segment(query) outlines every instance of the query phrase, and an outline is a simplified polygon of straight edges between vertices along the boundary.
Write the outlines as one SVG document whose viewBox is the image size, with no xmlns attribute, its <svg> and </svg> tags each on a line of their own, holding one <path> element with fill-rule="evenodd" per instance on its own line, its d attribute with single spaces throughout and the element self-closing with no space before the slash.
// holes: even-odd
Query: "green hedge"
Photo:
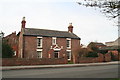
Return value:
<svg viewBox="0 0 120 80">
<path fill-rule="evenodd" d="M 73 62 L 69 61 L 68 60 L 68 64 L 73 64 Z"/>
<path fill-rule="evenodd" d="M 98 56 L 97 52 L 90 52 L 85 56 L 88 57 L 98 57 Z"/>
</svg>

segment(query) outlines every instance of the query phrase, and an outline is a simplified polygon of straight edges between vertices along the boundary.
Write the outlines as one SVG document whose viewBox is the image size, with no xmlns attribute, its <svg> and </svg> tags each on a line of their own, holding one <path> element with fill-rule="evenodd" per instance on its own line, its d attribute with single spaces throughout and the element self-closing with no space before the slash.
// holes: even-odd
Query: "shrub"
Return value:
<svg viewBox="0 0 120 80">
<path fill-rule="evenodd" d="M 88 57 L 98 57 L 98 56 L 97 52 L 90 52 L 85 56 Z"/>
<path fill-rule="evenodd" d="M 120 55 L 116 56 L 111 52 L 110 51 L 111 56 L 111 60 L 114 61 L 118 61 L 118 56 Z"/>
<path fill-rule="evenodd" d="M 73 64 L 73 62 L 69 61 L 68 60 L 68 64 Z"/>
<path fill-rule="evenodd" d="M 14 52 L 10 45 L 4 40 L 2 42 L 2 58 L 12 58 L 14 54 Z"/>
</svg>

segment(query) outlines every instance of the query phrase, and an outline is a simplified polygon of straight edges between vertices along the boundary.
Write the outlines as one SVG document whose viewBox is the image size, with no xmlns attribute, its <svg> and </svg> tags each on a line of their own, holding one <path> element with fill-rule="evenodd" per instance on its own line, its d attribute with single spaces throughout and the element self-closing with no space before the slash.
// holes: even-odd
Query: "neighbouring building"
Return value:
<svg viewBox="0 0 120 80">
<path fill-rule="evenodd" d="M 34 58 L 61 58 L 66 57 L 69 61 L 73 60 L 73 56 L 75 52 L 76 48 L 80 46 L 80 40 L 81 40 L 78 36 L 73 33 L 73 27 L 71 22 L 68 27 L 68 31 L 63 31 L 51 30 L 43 29 L 27 28 L 25 27 L 26 21 L 25 22 L 25 17 L 23 17 L 23 19 L 21 23 L 22 24 L 21 29 L 21 30 L 16 36 L 16 33 L 12 33 L 12 34 L 7 36 L 6 38 L 10 41 L 10 44 L 14 43 L 15 43 L 15 46 L 12 45 L 12 47 L 15 47 L 16 53 L 17 53 L 16 56 L 18 58 L 29 58 L 27 59 Z M 10 36 L 12 37 L 9 37 Z"/>
<path fill-rule="evenodd" d="M 18 43 L 19 45 L 18 41 L 19 37 L 16 33 L 17 32 L 14 32 L 10 34 L 5 37 L 3 37 L 4 41 L 5 39 L 6 41 L 12 48 L 14 52 L 14 55 L 12 56 L 17 57 L 18 55 Z"/>
<path fill-rule="evenodd" d="M 106 42 L 107 47 L 105 49 L 109 50 L 109 52 L 118 53 L 118 51 L 120 48 L 120 37 L 114 41 L 108 42 Z"/>
<path fill-rule="evenodd" d="M 108 42 L 106 42 L 106 45 L 108 46 L 100 48 L 100 50 L 108 51 L 108 53 L 112 53 L 113 57 L 113 60 L 120 60 L 120 37 L 114 41 Z"/>
<path fill-rule="evenodd" d="M 105 47 L 107 46 L 100 42 L 91 42 L 88 44 L 88 48 L 90 46 L 96 46 L 98 48 Z"/>
<path fill-rule="evenodd" d="M 120 37 L 114 41 L 106 42 L 105 44 L 108 46 L 120 46 Z"/>
</svg>

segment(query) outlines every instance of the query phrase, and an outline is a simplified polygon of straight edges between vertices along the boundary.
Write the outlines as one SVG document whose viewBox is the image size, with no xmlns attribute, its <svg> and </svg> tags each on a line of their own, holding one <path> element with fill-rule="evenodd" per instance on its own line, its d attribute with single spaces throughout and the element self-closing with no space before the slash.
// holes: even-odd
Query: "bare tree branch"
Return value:
<svg viewBox="0 0 120 80">
<path fill-rule="evenodd" d="M 120 1 L 118 0 L 83 0 L 85 1 L 76 2 L 80 5 L 82 5 L 88 7 L 96 7 L 101 9 L 100 13 L 101 12 L 103 13 L 109 18 L 117 18 L 120 14 L 120 13 L 118 13 L 119 8 L 120 10 Z"/>
</svg>

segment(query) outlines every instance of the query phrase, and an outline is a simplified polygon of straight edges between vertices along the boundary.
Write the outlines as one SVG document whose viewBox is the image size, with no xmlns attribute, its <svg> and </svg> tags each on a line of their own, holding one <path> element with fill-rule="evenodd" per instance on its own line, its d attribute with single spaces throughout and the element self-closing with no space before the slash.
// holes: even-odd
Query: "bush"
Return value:
<svg viewBox="0 0 120 80">
<path fill-rule="evenodd" d="M 2 58 L 12 58 L 14 54 L 14 52 L 10 45 L 4 40 L 2 42 Z"/>
<path fill-rule="evenodd" d="M 120 55 L 116 56 L 111 52 L 110 51 L 111 56 L 111 60 L 114 61 L 118 61 L 119 60 L 118 57 Z"/>
<path fill-rule="evenodd" d="M 73 64 L 73 62 L 69 61 L 68 60 L 68 64 Z"/>
<path fill-rule="evenodd" d="M 98 56 L 97 52 L 90 52 L 85 56 L 88 57 L 98 57 Z"/>
</svg>

